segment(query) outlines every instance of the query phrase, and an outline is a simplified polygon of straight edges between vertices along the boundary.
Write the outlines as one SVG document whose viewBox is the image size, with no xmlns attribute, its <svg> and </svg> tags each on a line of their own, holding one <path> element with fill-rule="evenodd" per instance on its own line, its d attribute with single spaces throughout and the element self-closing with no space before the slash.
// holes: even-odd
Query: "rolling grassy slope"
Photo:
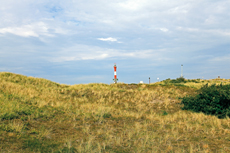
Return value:
<svg viewBox="0 0 230 153">
<path fill-rule="evenodd" d="M 204 84 L 209 83 L 217 83 L 230 84 L 230 80 L 217 79 L 211 80 L 199 80 L 182 83 L 172 83 L 165 81 L 152 84 L 93 84 L 63 85 L 43 79 L 23 76 L 17 74 L 2 72 L 0 75 L 0 152 L 102 152 L 206 152 L 230 152 L 230 122 L 229 118 L 223 119 L 218 119 L 217 117 L 181 110 L 180 101 L 178 97 L 195 94 L 197 90 Z"/>
</svg>

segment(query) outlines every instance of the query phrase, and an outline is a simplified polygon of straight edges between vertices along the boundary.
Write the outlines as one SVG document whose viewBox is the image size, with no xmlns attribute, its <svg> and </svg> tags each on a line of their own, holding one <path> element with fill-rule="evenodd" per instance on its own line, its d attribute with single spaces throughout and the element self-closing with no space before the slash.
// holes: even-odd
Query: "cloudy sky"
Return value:
<svg viewBox="0 0 230 153">
<path fill-rule="evenodd" d="M 158 77 L 162 80 L 169 78 L 174 79 L 180 77 L 181 73 L 181 64 L 183 64 L 183 74 L 185 78 L 192 79 L 200 78 L 209 79 L 220 77 L 223 78 L 230 78 L 230 0 L 224 0 L 129 0 L 38 0 L 0 0 L 0 72 L 10 72 L 47 79 L 64 84 L 97 83 L 113 83 L 113 64 L 117 63 L 117 75 L 119 82 L 130 83 L 137 83 L 141 81 L 148 83 L 149 76 L 152 82 L 156 82 Z"/>
</svg>

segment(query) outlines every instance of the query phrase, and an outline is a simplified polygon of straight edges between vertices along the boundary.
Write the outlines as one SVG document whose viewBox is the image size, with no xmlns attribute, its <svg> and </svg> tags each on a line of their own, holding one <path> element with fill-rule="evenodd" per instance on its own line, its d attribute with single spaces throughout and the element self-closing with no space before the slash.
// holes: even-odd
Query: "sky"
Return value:
<svg viewBox="0 0 230 153">
<path fill-rule="evenodd" d="M 141 81 L 148 84 L 150 76 L 151 82 L 168 79 L 175 79 L 181 76 L 181 64 L 183 64 L 183 76 L 188 79 L 213 79 L 219 76 L 226 79 L 230 79 L 230 0 L 224 0 L 146 0 L 56 0 L 0 0 L 0 72 L 9 72 L 46 79 L 59 83 L 73 85 L 73 84 L 104 83 L 108 84 L 113 83 L 114 73 L 114 62 L 117 66 L 117 74 L 118 82 L 129 83 L 138 83 Z"/>
</svg>

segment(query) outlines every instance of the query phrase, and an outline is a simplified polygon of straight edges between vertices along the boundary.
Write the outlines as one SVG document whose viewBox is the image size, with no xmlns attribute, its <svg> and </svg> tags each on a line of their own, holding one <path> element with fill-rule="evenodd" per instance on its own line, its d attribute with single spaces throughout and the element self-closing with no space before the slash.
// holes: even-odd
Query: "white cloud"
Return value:
<svg viewBox="0 0 230 153">
<path fill-rule="evenodd" d="M 201 29 L 195 28 L 189 28 L 177 27 L 176 29 L 180 31 L 184 31 L 192 33 L 197 33 L 202 34 L 202 33 L 206 35 L 204 36 L 213 35 L 226 36 L 230 36 L 230 29 L 216 29 L 218 28 L 214 29 L 205 29 L 199 28 Z"/>
<path fill-rule="evenodd" d="M 37 36 L 39 35 L 32 30 L 25 27 L 27 27 L 29 26 L 25 26 L 23 27 L 19 27 L 21 28 L 16 27 L 12 27 L 4 28 L 0 29 L 0 33 L 5 34 L 5 33 L 9 33 L 25 37 L 33 36 L 34 37 L 39 37 Z"/>
<path fill-rule="evenodd" d="M 207 61 L 212 62 L 223 62 L 221 63 L 226 62 L 230 63 L 230 54 L 229 54 L 225 56 L 215 57 L 211 58 Z"/>
<path fill-rule="evenodd" d="M 145 6 L 147 1 L 145 0 L 128 0 L 126 1 L 125 1 L 118 3 L 122 8 L 129 10 L 135 11 L 140 9 L 144 7 Z"/>
<path fill-rule="evenodd" d="M 109 37 L 107 38 L 98 38 L 98 40 L 105 41 L 116 42 L 118 40 L 115 38 Z"/>
<path fill-rule="evenodd" d="M 155 49 L 145 50 L 135 50 L 127 52 L 126 50 L 113 49 L 105 48 L 94 46 L 89 46 L 77 44 L 73 46 L 64 48 L 56 52 L 52 55 L 53 56 L 46 59 L 50 61 L 51 62 L 61 62 L 72 61 L 91 60 L 95 60 L 114 59 L 118 59 L 116 58 L 123 59 L 128 59 L 126 58 L 133 59 L 149 59 L 154 58 L 154 60 L 170 60 L 170 58 L 166 57 L 164 57 L 167 51 L 163 49 L 159 49 L 153 50 Z"/>
<path fill-rule="evenodd" d="M 25 37 L 34 37 L 45 36 L 54 37 L 56 33 L 57 34 L 67 34 L 67 30 L 63 29 L 59 27 L 51 26 L 46 23 L 42 22 L 35 22 L 33 23 L 19 26 L 15 27 L 17 26 L 12 27 L 0 28 L 0 33 L 4 34 L 9 33 L 20 36 Z M 53 32 L 50 32 L 51 31 Z"/>
<path fill-rule="evenodd" d="M 169 30 L 166 28 L 160 28 L 160 30 L 164 32 L 168 32 Z"/>
<path fill-rule="evenodd" d="M 35 37 L 39 37 L 39 35 L 43 35 L 52 36 L 52 35 L 48 33 L 48 29 L 45 23 L 41 22 L 36 23 L 30 24 L 29 24 L 18 27 L 12 27 L 2 28 L 0 29 L 0 33 L 9 33 L 20 36 L 24 37 L 28 37 L 32 36 Z"/>
</svg>

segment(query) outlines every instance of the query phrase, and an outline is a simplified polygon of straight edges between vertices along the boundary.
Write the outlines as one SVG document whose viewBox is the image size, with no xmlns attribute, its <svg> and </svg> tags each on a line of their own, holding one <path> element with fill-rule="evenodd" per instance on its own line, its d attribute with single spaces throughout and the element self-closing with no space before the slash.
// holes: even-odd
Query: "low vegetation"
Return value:
<svg viewBox="0 0 230 153">
<path fill-rule="evenodd" d="M 230 152 L 230 120 L 225 111 L 221 117 L 214 113 L 206 113 L 203 111 L 196 111 L 185 106 L 193 102 L 187 97 L 195 97 L 199 102 L 198 92 L 204 90 L 203 86 L 208 83 L 213 84 L 224 86 L 230 84 L 230 80 L 221 79 L 205 80 L 201 80 L 197 79 L 192 81 L 184 80 L 176 82 L 169 79 L 152 84 L 126 84 L 122 83 L 114 84 L 91 84 L 65 85 L 52 82 L 44 79 L 36 78 L 10 73 L 2 72 L 0 78 L 0 152 L 53 152 L 58 153 L 91 152 L 179 152 Z M 221 97 L 229 92 L 226 87 L 223 92 L 218 85 L 215 88 L 223 93 Z"/>
<path fill-rule="evenodd" d="M 208 115 L 214 115 L 220 118 L 230 117 L 230 85 L 223 85 L 221 84 L 216 86 L 215 84 L 208 86 L 208 84 L 204 86 L 199 90 L 197 95 L 193 96 L 189 96 L 183 97 L 182 104 L 184 105 L 182 109 L 186 110 L 190 110 L 196 112 L 202 112 Z"/>
</svg>

